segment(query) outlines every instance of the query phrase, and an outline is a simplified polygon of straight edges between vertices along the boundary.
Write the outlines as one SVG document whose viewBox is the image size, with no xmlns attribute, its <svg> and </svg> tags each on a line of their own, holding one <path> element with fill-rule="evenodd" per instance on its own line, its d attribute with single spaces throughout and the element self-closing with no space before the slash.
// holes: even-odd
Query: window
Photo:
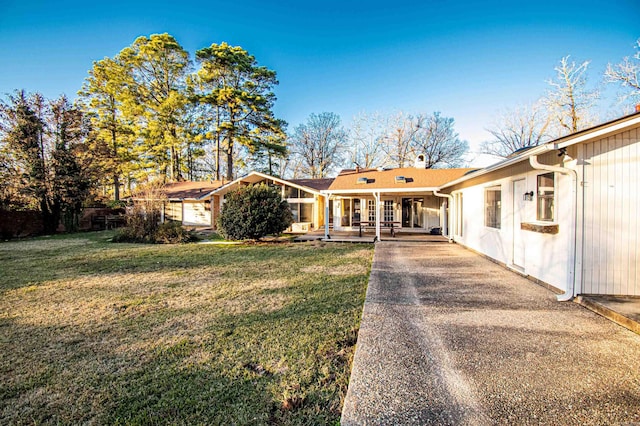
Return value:
<svg viewBox="0 0 640 426">
<path fill-rule="evenodd" d="M 300 203 L 300 221 L 303 222 L 313 222 L 313 204 L 309 203 Z"/>
<path fill-rule="evenodd" d="M 368 222 L 373 223 L 376 221 L 376 203 L 375 199 L 370 199 L 367 201 L 368 221 Z"/>
<path fill-rule="evenodd" d="M 293 223 L 302 222 L 313 222 L 313 203 L 289 203 L 290 208 L 292 212 L 293 218 Z"/>
<path fill-rule="evenodd" d="M 548 173 L 537 176 L 537 220 L 542 221 L 554 221 L 554 195 L 555 191 L 554 184 L 554 173 Z"/>
<path fill-rule="evenodd" d="M 464 194 L 460 193 L 455 194 L 456 200 L 455 204 L 457 208 L 456 219 L 456 234 L 459 236 L 463 236 L 463 195 Z"/>
<path fill-rule="evenodd" d="M 285 194 L 284 193 L 284 198 L 288 199 L 295 198 L 299 198 L 299 192 L 298 188 L 292 187 L 287 185 L 284 190 Z"/>
<path fill-rule="evenodd" d="M 394 220 L 393 200 L 384 200 L 383 211 L 383 216 L 384 222 L 393 222 Z M 392 226 L 389 224 L 385 225 L 388 226 Z"/>
<path fill-rule="evenodd" d="M 289 203 L 290 208 L 293 216 L 293 222 L 295 223 L 300 222 L 299 217 L 299 203 Z"/>
<path fill-rule="evenodd" d="M 494 187 L 490 187 L 485 189 L 485 226 L 500 229 L 501 225 L 501 186 L 496 186 Z"/>
</svg>

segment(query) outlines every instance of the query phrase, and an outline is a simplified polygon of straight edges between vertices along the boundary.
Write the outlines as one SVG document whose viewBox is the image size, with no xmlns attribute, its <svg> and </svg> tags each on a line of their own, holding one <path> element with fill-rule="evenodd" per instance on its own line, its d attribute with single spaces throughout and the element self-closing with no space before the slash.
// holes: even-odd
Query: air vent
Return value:
<svg viewBox="0 0 640 426">
<path fill-rule="evenodd" d="M 406 183 L 406 178 L 403 176 L 395 176 L 395 183 Z"/>
<path fill-rule="evenodd" d="M 368 182 L 368 178 L 366 177 L 359 177 L 357 180 L 356 184 L 367 184 Z"/>
</svg>

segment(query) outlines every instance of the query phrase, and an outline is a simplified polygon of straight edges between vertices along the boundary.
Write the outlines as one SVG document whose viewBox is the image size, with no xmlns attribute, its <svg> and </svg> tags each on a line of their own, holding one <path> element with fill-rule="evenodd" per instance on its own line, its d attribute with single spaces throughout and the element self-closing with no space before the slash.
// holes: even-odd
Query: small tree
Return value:
<svg viewBox="0 0 640 426">
<path fill-rule="evenodd" d="M 119 230 L 112 240 L 115 242 L 128 242 L 151 243 L 156 242 L 156 235 L 160 226 L 161 212 L 166 197 L 162 189 L 162 185 L 159 180 L 141 186 L 135 195 L 136 200 L 127 213 L 127 222 L 125 227 Z"/>
<path fill-rule="evenodd" d="M 287 202 L 282 200 L 280 191 L 263 184 L 240 188 L 227 194 L 217 224 L 224 238 L 237 240 L 246 239 L 260 239 L 267 235 L 280 233 L 293 223 L 293 217 Z"/>
<path fill-rule="evenodd" d="M 622 87 L 623 91 L 619 96 L 620 103 L 629 99 L 635 102 L 640 101 L 640 37 L 634 47 L 638 50 L 632 58 L 625 57 L 621 63 L 615 65 L 609 64 L 604 74 L 606 83 L 617 83 Z"/>
</svg>

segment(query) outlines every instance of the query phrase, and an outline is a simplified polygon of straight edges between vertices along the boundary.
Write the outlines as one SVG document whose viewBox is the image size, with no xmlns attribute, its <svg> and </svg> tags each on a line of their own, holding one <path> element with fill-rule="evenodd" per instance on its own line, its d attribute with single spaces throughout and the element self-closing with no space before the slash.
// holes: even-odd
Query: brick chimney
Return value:
<svg viewBox="0 0 640 426">
<path fill-rule="evenodd" d="M 640 104 L 636 104 L 635 108 L 635 112 L 640 112 Z"/>
</svg>

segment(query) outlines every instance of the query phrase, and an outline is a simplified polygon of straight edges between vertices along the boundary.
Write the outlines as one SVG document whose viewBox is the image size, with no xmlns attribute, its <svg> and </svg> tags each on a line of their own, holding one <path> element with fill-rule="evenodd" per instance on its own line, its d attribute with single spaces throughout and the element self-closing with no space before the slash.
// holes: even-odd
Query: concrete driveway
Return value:
<svg viewBox="0 0 640 426">
<path fill-rule="evenodd" d="M 350 383 L 342 414 L 342 425 L 454 424 L 459 425 L 521 424 L 631 424 L 640 421 L 640 336 L 605 319 L 574 303 L 557 302 L 553 293 L 457 245 L 448 243 L 380 242 L 376 247 Z"/>
</svg>

